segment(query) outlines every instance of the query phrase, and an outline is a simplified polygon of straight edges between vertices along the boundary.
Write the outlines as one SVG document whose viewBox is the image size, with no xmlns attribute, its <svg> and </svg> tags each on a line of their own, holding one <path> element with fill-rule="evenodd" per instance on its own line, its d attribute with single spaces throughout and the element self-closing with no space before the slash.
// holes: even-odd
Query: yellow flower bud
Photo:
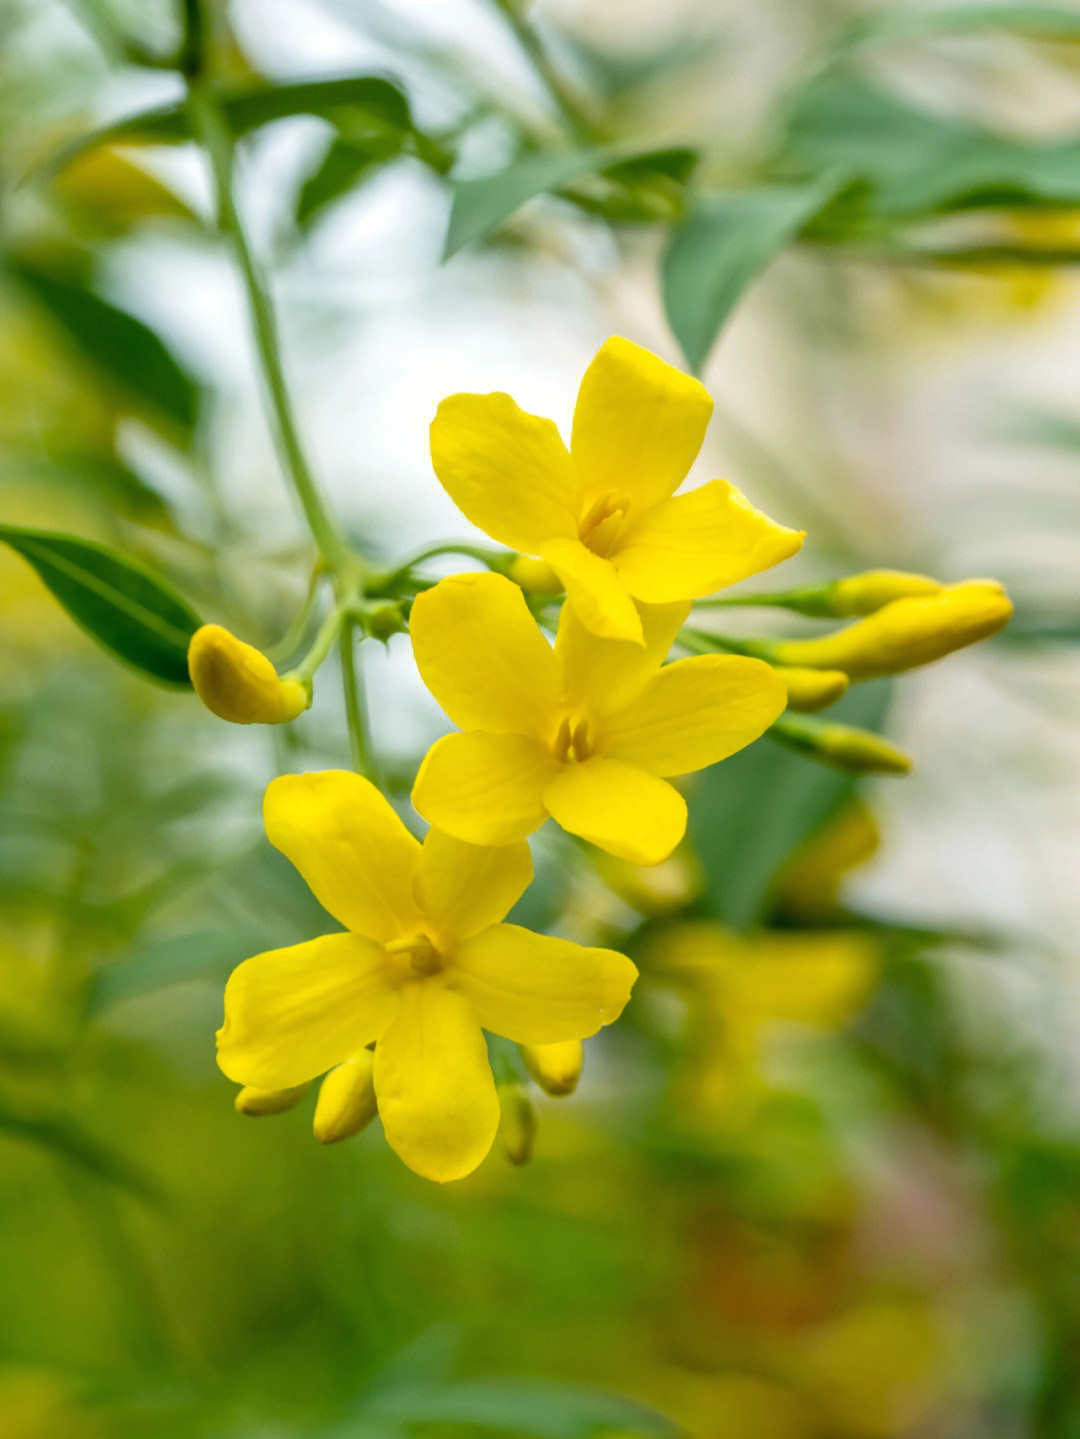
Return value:
<svg viewBox="0 0 1080 1439">
<path fill-rule="evenodd" d="M 841 698 L 849 686 L 849 678 L 843 671 L 800 667 L 776 666 L 776 670 L 784 682 L 787 689 L 789 710 L 801 712 L 816 712 L 829 706 Z"/>
<path fill-rule="evenodd" d="M 887 741 L 872 732 L 841 724 L 824 724 L 814 721 L 800 721 L 785 717 L 773 725 L 771 733 L 783 743 L 825 763 L 856 773 L 907 774 L 911 770 L 912 762 L 908 756 Z"/>
<path fill-rule="evenodd" d="M 535 1111 L 523 1089 L 517 1084 L 499 1085 L 500 1119 L 497 1135 L 508 1160 L 515 1165 L 523 1165 L 531 1160 L 536 1129 Z"/>
<path fill-rule="evenodd" d="M 189 673 L 197 695 L 206 707 L 220 718 L 239 724 L 258 723 L 273 724 L 292 721 L 311 704 L 311 686 L 295 679 L 279 678 L 272 664 L 259 650 L 242 642 L 220 625 L 203 625 L 192 637 L 188 652 Z"/>
<path fill-rule="evenodd" d="M 298 1104 L 310 1087 L 308 1082 L 295 1087 L 278 1090 L 263 1089 L 253 1086 L 246 1086 L 240 1090 L 235 1099 L 235 1108 L 238 1113 L 251 1117 L 260 1117 L 285 1112 Z"/>
<path fill-rule="evenodd" d="M 825 587 L 829 609 L 822 612 L 838 617 L 866 616 L 899 599 L 937 594 L 945 588 L 940 582 L 924 575 L 884 569 L 864 572 L 838 580 Z"/>
<path fill-rule="evenodd" d="M 373 1120 L 378 1110 L 372 1076 L 374 1057 L 370 1050 L 364 1049 L 330 1071 L 323 1080 L 316 1105 L 313 1126 L 315 1138 L 324 1145 L 339 1142 L 357 1134 Z"/>
<path fill-rule="evenodd" d="M 584 1060 L 584 1050 L 582 1042 L 578 1040 L 567 1041 L 538 1045 L 521 1045 L 520 1051 L 528 1072 L 535 1081 L 547 1094 L 557 1097 L 566 1096 L 574 1092 L 581 1076 Z"/>
<path fill-rule="evenodd" d="M 562 581 L 548 563 L 540 559 L 519 555 L 510 562 L 506 572 L 509 578 L 527 593 L 544 594 L 561 594 L 565 587 Z"/>
<path fill-rule="evenodd" d="M 781 641 L 769 647 L 769 658 L 777 664 L 843 670 L 854 680 L 901 672 L 930 662 L 1001 631 L 1012 615 L 1012 605 L 1001 586 L 991 581 L 971 581 L 944 588 L 936 595 L 897 599 L 851 626 L 820 639 Z"/>
</svg>

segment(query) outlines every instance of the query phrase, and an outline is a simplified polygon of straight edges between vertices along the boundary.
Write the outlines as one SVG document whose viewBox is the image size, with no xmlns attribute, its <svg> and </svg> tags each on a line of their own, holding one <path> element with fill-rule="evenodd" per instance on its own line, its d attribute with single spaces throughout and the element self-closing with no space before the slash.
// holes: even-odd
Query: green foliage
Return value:
<svg viewBox="0 0 1080 1439">
<path fill-rule="evenodd" d="M 198 386 L 173 357 L 159 337 L 140 320 L 104 300 L 80 281 L 50 273 L 26 260 L 11 260 L 8 267 L 93 362 L 120 384 L 127 393 L 189 431 L 194 425 L 198 414 Z"/>
<path fill-rule="evenodd" d="M 542 194 L 555 193 L 584 178 L 599 175 L 618 180 L 635 180 L 658 175 L 674 180 L 686 179 L 697 153 L 684 147 L 647 151 L 616 145 L 605 145 L 557 153 L 530 153 L 520 156 L 501 169 L 485 176 L 455 181 L 444 258 L 469 245 L 483 241 L 526 202 Z"/>
<path fill-rule="evenodd" d="M 754 277 L 834 199 L 844 182 L 833 175 L 799 184 L 762 186 L 702 199 L 674 232 L 663 263 L 663 296 L 669 322 L 694 371 L 701 369 L 721 329 Z"/>
<path fill-rule="evenodd" d="M 98 543 L 60 534 L 0 525 L 0 538 L 27 560 L 70 615 L 98 643 L 151 678 L 173 685 L 190 687 L 186 651 L 192 635 L 202 622 L 188 604 L 165 582 L 142 565 Z"/>
<path fill-rule="evenodd" d="M 855 777 L 807 762 L 803 757 L 760 741 L 706 771 L 695 785 L 691 798 L 688 831 L 705 873 L 704 912 L 734 929 L 751 929 L 766 917 L 773 884 L 786 861 L 842 808 L 855 792 Z M 888 697 L 888 685 L 863 685 L 832 711 L 840 718 L 872 729 L 880 723 Z"/>
</svg>

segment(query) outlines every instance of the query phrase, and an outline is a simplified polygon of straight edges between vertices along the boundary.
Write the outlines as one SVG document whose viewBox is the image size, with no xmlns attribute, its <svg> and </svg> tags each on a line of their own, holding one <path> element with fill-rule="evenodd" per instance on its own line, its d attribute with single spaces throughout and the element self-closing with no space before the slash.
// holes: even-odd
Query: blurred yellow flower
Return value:
<svg viewBox="0 0 1080 1439">
<path fill-rule="evenodd" d="M 764 662 L 733 655 L 699 656 L 660 667 L 688 610 L 688 603 L 640 608 L 644 646 L 598 638 L 583 625 L 573 607 L 564 605 L 553 651 L 534 621 L 518 586 L 492 573 L 450 577 L 415 599 L 409 628 L 420 676 L 461 732 L 439 739 L 422 762 L 413 791 L 413 805 L 431 823 L 473 844 L 508 844 L 536 830 L 549 815 L 565 829 L 634 864 L 657 864 L 670 854 L 685 832 L 687 806 L 666 778 L 688 773 L 720 761 L 759 737 L 784 709 L 785 684 Z"/>
<path fill-rule="evenodd" d="M 268 838 L 302 873 L 318 899 L 348 930 L 259 955 L 240 964 L 225 988 L 225 1022 L 218 1034 L 218 1062 L 234 1081 L 267 1089 L 289 1089 L 341 1064 L 375 1041 L 373 1085 L 387 1140 L 407 1165 L 428 1178 L 444 1182 L 471 1173 L 487 1154 L 499 1123 L 499 1107 L 482 1028 L 519 1043 L 542 1044 L 587 1037 L 620 1015 L 638 972 L 627 958 L 610 950 L 584 947 L 499 922 L 533 878 L 526 844 L 480 849 L 432 828 L 421 846 L 377 789 L 354 773 L 329 772 L 276 778 L 267 789 L 264 810 Z"/>
<path fill-rule="evenodd" d="M 648 950 L 647 974 L 692 992 L 695 1000 L 688 1017 L 690 1024 L 682 1084 L 689 1109 L 707 1112 L 726 1105 L 735 1090 L 753 1076 L 762 1032 L 775 1021 L 826 1027 L 840 1026 L 864 1005 L 875 984 L 880 966 L 880 951 L 875 939 L 856 931 L 814 932 L 769 931 L 743 938 L 710 921 L 690 921 L 670 927 L 659 934 Z"/>
<path fill-rule="evenodd" d="M 272 724 L 289 722 L 305 711 L 311 703 L 310 687 L 295 679 L 279 677 L 269 659 L 257 649 L 239 640 L 226 629 L 217 625 L 203 625 L 193 634 L 188 651 L 188 667 L 193 686 L 202 703 L 218 717 L 239 724 L 259 723 Z"/>
<path fill-rule="evenodd" d="M 787 559 L 799 549 L 803 536 L 756 511 L 735 487 L 719 479 L 679 496 L 673 496 L 700 450 L 713 405 L 703 385 L 623 338 L 613 336 L 601 347 L 587 369 L 578 394 L 569 451 L 552 422 L 521 411 L 508 394 L 456 394 L 442 401 L 431 427 L 431 454 L 438 479 L 466 516 L 493 539 L 546 562 L 557 575 L 584 625 L 597 636 L 644 642 L 635 600 L 654 605 L 701 597 Z"/>
</svg>

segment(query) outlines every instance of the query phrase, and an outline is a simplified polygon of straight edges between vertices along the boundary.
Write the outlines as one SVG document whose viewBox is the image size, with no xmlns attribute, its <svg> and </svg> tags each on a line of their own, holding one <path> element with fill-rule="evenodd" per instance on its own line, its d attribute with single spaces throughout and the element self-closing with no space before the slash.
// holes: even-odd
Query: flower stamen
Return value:
<svg viewBox="0 0 1080 1439">
<path fill-rule="evenodd" d="M 384 946 L 386 953 L 392 956 L 400 956 L 407 964 L 409 973 L 405 977 L 412 975 L 424 977 L 440 972 L 445 966 L 445 960 L 425 933 L 420 933 L 409 937 L 388 942 Z"/>
</svg>

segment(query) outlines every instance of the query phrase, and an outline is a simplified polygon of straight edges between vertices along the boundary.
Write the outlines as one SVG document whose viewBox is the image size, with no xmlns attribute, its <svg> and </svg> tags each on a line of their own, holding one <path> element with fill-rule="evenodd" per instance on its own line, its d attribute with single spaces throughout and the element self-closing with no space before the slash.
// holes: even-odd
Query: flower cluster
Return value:
<svg viewBox="0 0 1080 1439">
<path fill-rule="evenodd" d="M 431 827 L 421 845 L 371 782 L 346 771 L 288 776 L 272 781 L 264 803 L 267 837 L 290 859 L 343 931 L 248 959 L 227 984 L 218 1063 L 242 1088 L 236 1107 L 248 1115 L 276 1112 L 298 1102 L 311 1080 L 325 1073 L 315 1114 L 315 1134 L 326 1143 L 352 1135 L 378 1112 L 389 1144 L 416 1172 L 441 1182 L 467 1175 L 483 1160 L 500 1128 L 500 1098 L 483 1031 L 519 1044 L 529 1073 L 552 1095 L 572 1092 L 582 1068 L 581 1041 L 620 1016 L 638 971 L 622 954 L 531 933 L 503 920 L 533 878 L 527 838 L 548 819 L 619 860 L 651 867 L 667 859 L 685 834 L 687 805 L 670 780 L 721 761 L 769 730 L 825 760 L 863 768 L 903 768 L 890 746 L 842 726 L 778 730 L 784 708 L 821 709 L 840 696 L 850 679 L 925 662 L 1001 627 L 1009 607 L 998 586 L 943 587 L 925 577 L 881 574 L 787 595 L 790 609 L 864 618 L 828 639 L 722 647 L 685 628 L 693 602 L 794 555 L 803 535 L 770 520 L 720 479 L 676 495 L 701 446 L 713 405 L 701 384 L 624 339 L 612 338 L 597 353 L 581 383 L 568 448 L 551 422 L 525 413 L 505 394 L 452 396 L 441 403 L 430 432 L 434 472 L 468 519 L 519 555 L 500 567 L 415 586 L 408 626 L 419 675 L 457 729 L 434 743 L 416 775 L 412 805 Z M 310 665 L 280 680 L 267 660 L 214 626 L 192 640 L 191 670 L 198 694 L 215 713 L 240 722 L 290 720 L 310 702 Z M 527 1157 L 532 1132 L 518 1088 L 502 1085 L 503 1142 L 512 1159 Z M 668 661 L 677 642 L 691 655 Z"/>
</svg>

